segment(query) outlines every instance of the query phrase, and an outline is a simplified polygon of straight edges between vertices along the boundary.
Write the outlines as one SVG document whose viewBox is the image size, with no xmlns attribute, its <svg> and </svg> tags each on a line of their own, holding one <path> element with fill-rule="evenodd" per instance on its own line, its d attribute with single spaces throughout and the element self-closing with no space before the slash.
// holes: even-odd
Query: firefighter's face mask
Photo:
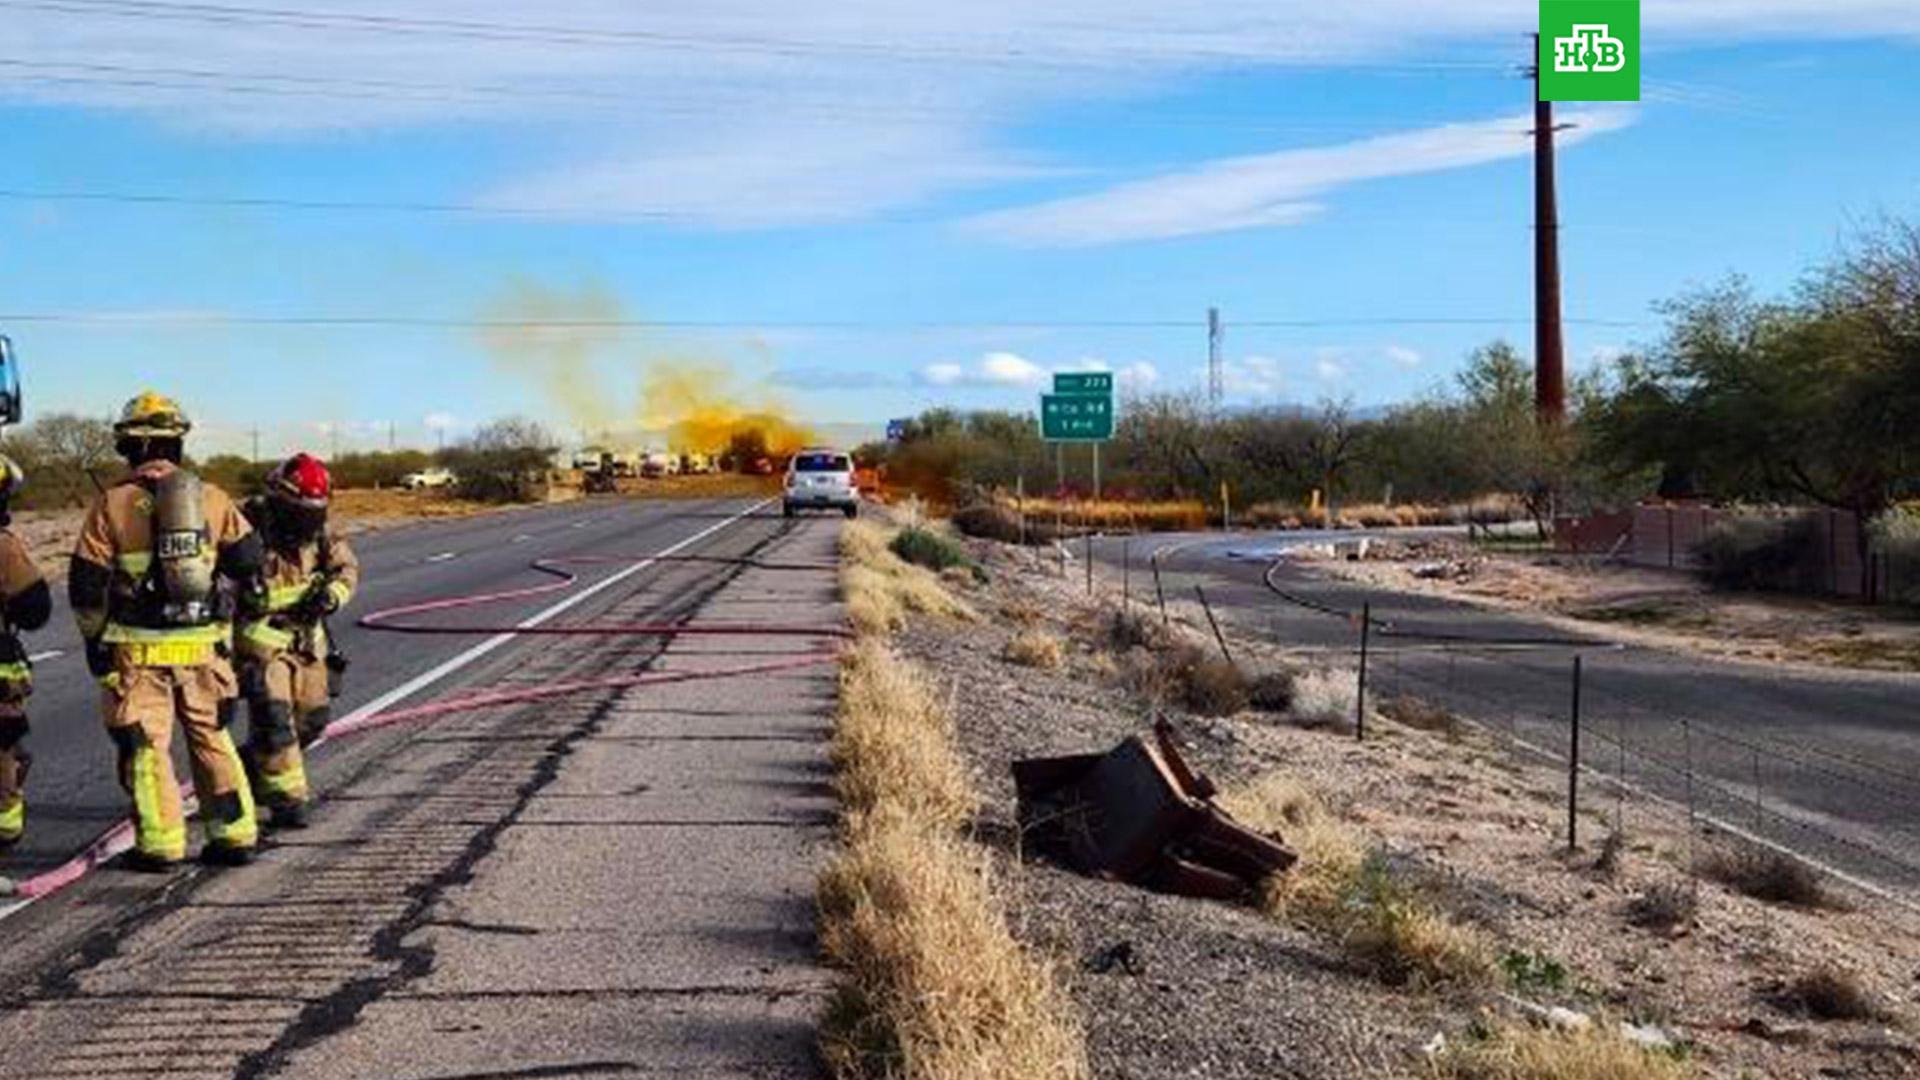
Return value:
<svg viewBox="0 0 1920 1080">
<path fill-rule="evenodd" d="M 313 508 L 304 506 L 296 502 L 282 500 L 276 503 L 275 515 L 281 531 L 288 539 L 297 543 L 304 543 L 317 537 L 324 528 L 327 520 L 326 508 Z"/>
</svg>

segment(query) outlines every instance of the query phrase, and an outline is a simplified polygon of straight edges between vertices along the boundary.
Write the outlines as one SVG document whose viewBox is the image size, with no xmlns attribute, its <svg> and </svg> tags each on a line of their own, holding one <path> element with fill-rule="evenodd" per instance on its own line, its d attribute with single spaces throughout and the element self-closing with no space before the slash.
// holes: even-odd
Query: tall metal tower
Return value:
<svg viewBox="0 0 1920 1080">
<path fill-rule="evenodd" d="M 1222 353 L 1223 327 L 1218 307 L 1209 307 L 1208 314 L 1209 349 L 1208 374 L 1208 398 L 1210 406 L 1215 409 L 1220 408 L 1224 395 L 1224 381 Z"/>
</svg>

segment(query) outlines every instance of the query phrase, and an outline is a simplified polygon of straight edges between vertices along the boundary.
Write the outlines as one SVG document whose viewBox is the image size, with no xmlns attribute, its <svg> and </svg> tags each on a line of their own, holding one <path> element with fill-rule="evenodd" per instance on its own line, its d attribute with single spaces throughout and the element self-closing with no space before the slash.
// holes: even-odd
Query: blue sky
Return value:
<svg viewBox="0 0 1920 1080">
<path fill-rule="evenodd" d="M 0 129 L 9 133 L 0 199 L 0 325 L 26 357 L 30 411 L 106 412 L 144 384 L 175 392 L 199 418 L 210 448 L 244 448 L 256 424 L 267 452 L 312 445 L 432 444 L 492 415 L 526 412 L 564 431 L 648 420 L 640 384 L 650 368 L 701 369 L 714 393 L 821 421 L 874 425 L 933 404 L 1027 406 L 1052 368 L 1108 365 L 1132 387 L 1179 391 L 1202 386 L 1207 306 L 1223 309 L 1233 400 L 1398 402 L 1446 379 L 1473 345 L 1501 335 L 1531 346 L 1529 86 L 1515 76 L 1536 9 L 1504 0 L 1383 0 L 1369 5 L 1218 0 L 1193 13 L 1135 0 L 974 3 L 959 11 L 915 0 L 860 0 L 815 8 L 757 0 L 671 7 L 574 0 L 532 8 L 490 0 L 408 5 L 402 17 L 364 0 L 310 0 L 312 6 L 180 5 L 170 0 L 0 0 L 14 32 L 0 49 Z M 1882 0 L 1647 0 L 1644 102 L 1636 106 L 1567 106 L 1561 174 L 1569 354 L 1582 365 L 1658 334 L 1655 302 L 1735 270 L 1776 291 L 1878 214 L 1920 216 L 1920 141 L 1909 137 L 1920 98 L 1920 5 Z M 487 330 L 475 322 L 526 319 L 671 325 Z"/>
</svg>

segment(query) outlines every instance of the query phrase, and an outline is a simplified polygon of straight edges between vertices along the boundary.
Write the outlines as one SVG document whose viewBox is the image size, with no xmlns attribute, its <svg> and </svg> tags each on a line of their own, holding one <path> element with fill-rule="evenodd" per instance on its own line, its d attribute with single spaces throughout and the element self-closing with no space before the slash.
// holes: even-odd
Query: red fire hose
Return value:
<svg viewBox="0 0 1920 1080">
<path fill-rule="evenodd" d="M 814 642 L 802 652 L 757 663 L 698 671 L 637 672 L 508 689 L 475 691 L 419 705 L 352 718 L 333 725 L 308 750 L 343 737 L 393 725 L 467 711 L 518 704 L 588 692 L 780 672 L 837 661 L 838 651 L 832 643 L 852 637 L 845 627 L 774 623 L 587 622 L 555 625 L 483 624 L 438 625 L 406 621 L 423 616 L 534 598 L 566 590 L 576 584 L 580 576 L 568 567 L 673 563 L 701 563 L 770 570 L 837 571 L 836 564 L 688 555 L 582 556 L 535 560 L 530 568 L 555 579 L 535 586 L 400 605 L 362 615 L 357 625 L 370 630 L 410 635 L 630 637 L 668 640 L 694 636 L 793 637 Z M 70 885 L 133 845 L 133 823 L 123 820 L 66 863 L 18 883 L 15 894 L 28 900 L 40 899 Z M 183 799 L 192 797 L 191 784 L 182 784 Z"/>
</svg>

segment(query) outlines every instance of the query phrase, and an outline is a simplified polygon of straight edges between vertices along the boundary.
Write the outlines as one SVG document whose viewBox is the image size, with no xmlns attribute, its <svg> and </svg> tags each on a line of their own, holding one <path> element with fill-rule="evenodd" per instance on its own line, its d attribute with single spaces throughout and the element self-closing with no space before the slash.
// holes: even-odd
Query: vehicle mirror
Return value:
<svg viewBox="0 0 1920 1080">
<path fill-rule="evenodd" d="M 0 425 L 11 425 L 20 423 L 23 416 L 23 406 L 20 388 L 18 362 L 10 339 L 0 334 Z"/>
</svg>

